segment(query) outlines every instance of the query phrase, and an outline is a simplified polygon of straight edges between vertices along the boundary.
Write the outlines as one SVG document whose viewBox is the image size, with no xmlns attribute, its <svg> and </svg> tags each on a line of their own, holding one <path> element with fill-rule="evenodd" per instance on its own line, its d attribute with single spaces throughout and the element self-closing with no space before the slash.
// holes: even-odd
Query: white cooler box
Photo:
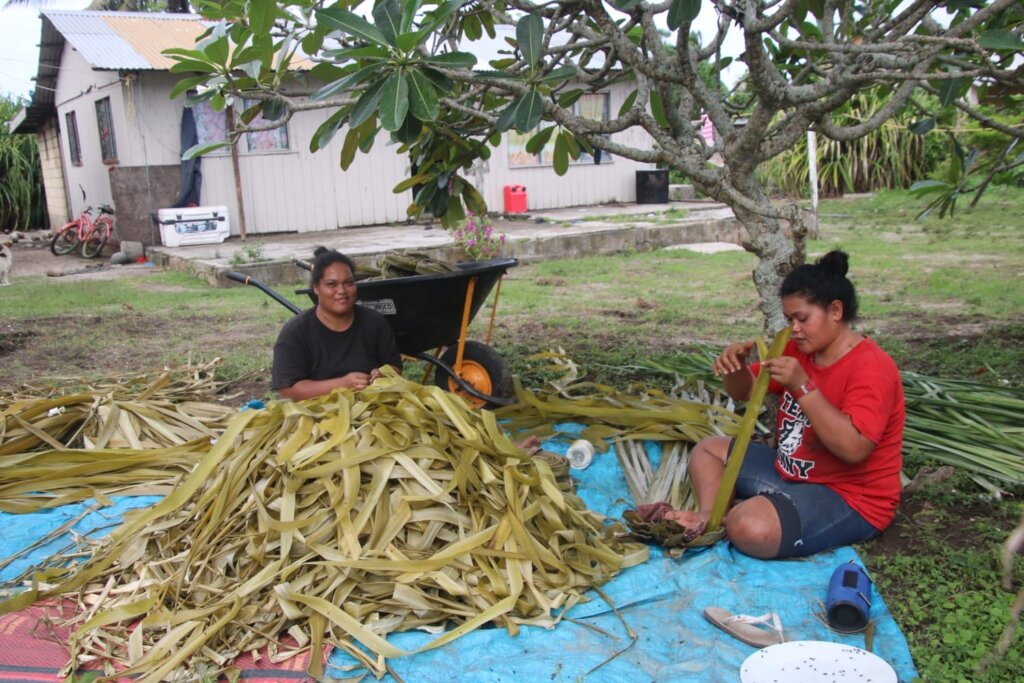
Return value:
<svg viewBox="0 0 1024 683">
<path fill-rule="evenodd" d="M 157 220 L 160 230 L 161 240 L 164 246 L 173 247 L 224 242 L 230 234 L 230 226 L 226 206 L 203 206 L 199 207 L 158 209 Z"/>
</svg>

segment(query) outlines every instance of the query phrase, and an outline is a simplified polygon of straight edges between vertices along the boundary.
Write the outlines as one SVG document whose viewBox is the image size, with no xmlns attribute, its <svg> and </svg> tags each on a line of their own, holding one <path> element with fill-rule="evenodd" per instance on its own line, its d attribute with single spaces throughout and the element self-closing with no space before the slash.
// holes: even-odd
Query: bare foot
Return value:
<svg viewBox="0 0 1024 683">
<path fill-rule="evenodd" d="M 664 513 L 664 519 L 671 521 L 689 531 L 700 529 L 706 526 L 708 515 L 693 511 L 685 510 L 672 510 Z"/>
</svg>

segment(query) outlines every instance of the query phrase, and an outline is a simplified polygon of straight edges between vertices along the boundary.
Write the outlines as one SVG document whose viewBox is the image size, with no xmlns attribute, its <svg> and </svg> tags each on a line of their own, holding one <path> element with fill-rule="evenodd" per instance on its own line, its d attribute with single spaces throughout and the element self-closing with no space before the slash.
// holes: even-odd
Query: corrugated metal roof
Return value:
<svg viewBox="0 0 1024 683">
<path fill-rule="evenodd" d="M 116 70 L 167 70 L 174 62 L 160 54 L 162 50 L 174 47 L 193 47 L 196 39 L 209 25 L 196 15 L 153 13 L 57 11 L 43 11 L 43 16 L 51 21 L 56 30 L 72 45 L 93 68 Z"/>
<path fill-rule="evenodd" d="M 159 20 L 142 21 L 133 16 L 127 16 L 123 13 L 117 13 L 103 18 L 105 22 L 154 69 L 169 69 L 176 62 L 160 53 L 168 48 L 194 48 L 197 37 L 209 27 L 196 17 L 190 21 L 181 20 L 177 21 Z"/>
</svg>

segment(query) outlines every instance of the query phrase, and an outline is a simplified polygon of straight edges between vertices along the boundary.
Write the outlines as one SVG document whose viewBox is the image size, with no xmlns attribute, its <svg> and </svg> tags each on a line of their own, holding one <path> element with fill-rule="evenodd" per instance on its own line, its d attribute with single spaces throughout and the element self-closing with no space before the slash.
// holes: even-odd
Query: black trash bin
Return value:
<svg viewBox="0 0 1024 683">
<path fill-rule="evenodd" d="M 635 179 L 637 203 L 642 204 L 669 203 L 669 169 L 658 169 L 656 170 L 637 170 Z"/>
</svg>

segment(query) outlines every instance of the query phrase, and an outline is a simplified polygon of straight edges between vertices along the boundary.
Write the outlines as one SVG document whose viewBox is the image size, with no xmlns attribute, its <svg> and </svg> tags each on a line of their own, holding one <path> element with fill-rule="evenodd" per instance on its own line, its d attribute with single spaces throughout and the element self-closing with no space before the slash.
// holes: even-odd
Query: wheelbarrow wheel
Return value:
<svg viewBox="0 0 1024 683">
<path fill-rule="evenodd" d="M 487 395 L 500 398 L 512 397 L 514 391 L 512 377 L 507 365 L 500 355 L 492 348 L 480 342 L 467 341 L 464 348 L 461 372 L 461 377 L 476 390 Z M 459 394 L 478 407 L 495 407 L 495 405 L 466 394 L 446 372 L 438 368 L 435 372 L 435 384 L 443 389 Z M 451 346 L 443 354 L 439 360 L 454 368 L 458 350 L 457 346 Z"/>
</svg>

